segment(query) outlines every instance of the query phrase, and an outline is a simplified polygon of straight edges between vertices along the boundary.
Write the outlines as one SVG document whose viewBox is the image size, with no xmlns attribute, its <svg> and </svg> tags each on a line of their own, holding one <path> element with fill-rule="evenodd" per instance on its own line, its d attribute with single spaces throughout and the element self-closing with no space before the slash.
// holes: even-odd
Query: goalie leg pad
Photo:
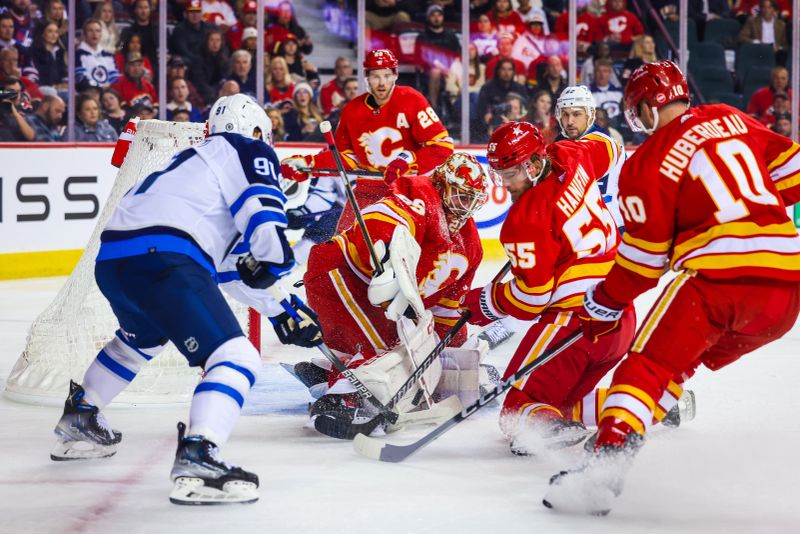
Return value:
<svg viewBox="0 0 800 534">
<path fill-rule="evenodd" d="M 445 349 L 440 356 L 442 367 L 442 375 L 436 390 L 437 397 L 445 399 L 453 395 L 457 396 L 463 405 L 470 405 L 477 401 L 481 394 L 481 385 L 489 383 L 486 370 L 479 364 L 490 347 L 483 339 L 471 338 L 462 347 Z"/>
<path fill-rule="evenodd" d="M 382 403 L 386 403 L 399 389 L 416 369 L 416 362 L 421 362 L 433 349 L 437 342 L 433 329 L 433 315 L 426 311 L 424 316 L 417 325 L 407 318 L 401 318 L 398 324 L 398 333 L 402 343 L 394 349 L 353 370 L 356 375 Z M 429 388 L 429 393 L 433 392 L 441 376 L 441 363 L 436 359 L 419 380 Z M 400 399 L 395 407 L 398 412 L 408 412 L 415 408 L 414 401 L 420 390 L 419 383 Z"/>
</svg>

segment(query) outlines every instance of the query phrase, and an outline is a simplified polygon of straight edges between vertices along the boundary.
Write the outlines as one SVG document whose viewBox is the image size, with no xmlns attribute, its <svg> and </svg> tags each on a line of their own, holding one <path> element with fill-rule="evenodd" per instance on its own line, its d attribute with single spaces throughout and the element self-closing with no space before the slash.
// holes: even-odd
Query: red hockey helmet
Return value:
<svg viewBox="0 0 800 534">
<path fill-rule="evenodd" d="M 487 156 L 489 164 L 493 170 L 502 170 L 529 160 L 534 155 L 545 156 L 546 143 L 538 128 L 527 122 L 516 122 L 512 121 L 501 125 L 492 135 L 487 148 Z"/>
<path fill-rule="evenodd" d="M 378 49 L 370 51 L 366 55 L 363 64 L 363 68 L 367 73 L 371 70 L 384 69 L 398 69 L 398 61 L 393 52 L 387 49 Z"/>
<path fill-rule="evenodd" d="M 658 117 L 657 110 L 665 105 L 678 100 L 689 100 L 689 94 L 688 85 L 685 77 L 677 65 L 669 60 L 662 60 L 642 65 L 634 71 L 626 87 L 623 100 L 624 110 L 626 120 L 633 131 L 651 133 L 655 130 L 658 124 Z M 651 129 L 645 128 L 639 116 L 639 108 L 642 101 L 654 110 L 655 123 Z"/>
</svg>

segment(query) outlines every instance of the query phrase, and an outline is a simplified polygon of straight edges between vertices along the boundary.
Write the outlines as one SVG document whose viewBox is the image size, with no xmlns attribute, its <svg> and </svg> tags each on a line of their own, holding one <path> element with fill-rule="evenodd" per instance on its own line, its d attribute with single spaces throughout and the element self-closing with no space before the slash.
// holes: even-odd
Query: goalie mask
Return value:
<svg viewBox="0 0 800 534">
<path fill-rule="evenodd" d="M 242 94 L 237 94 L 219 98 L 210 110 L 208 122 L 209 134 L 224 133 L 235 133 L 254 138 L 254 132 L 257 127 L 260 131 L 262 140 L 269 145 L 273 146 L 272 133 L 272 123 L 264 110 L 251 98 Z"/>
<path fill-rule="evenodd" d="M 489 179 L 483 168 L 474 156 L 465 153 L 455 152 L 433 172 L 432 181 L 441 196 L 443 206 L 448 223 L 448 227 L 451 233 L 458 232 L 472 215 L 488 201 Z"/>
</svg>

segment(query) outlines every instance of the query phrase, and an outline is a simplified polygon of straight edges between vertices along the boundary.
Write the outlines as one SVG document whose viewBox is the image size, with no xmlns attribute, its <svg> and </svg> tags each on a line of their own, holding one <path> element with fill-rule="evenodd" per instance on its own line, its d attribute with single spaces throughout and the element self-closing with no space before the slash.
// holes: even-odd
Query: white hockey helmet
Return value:
<svg viewBox="0 0 800 534">
<path fill-rule="evenodd" d="M 596 106 L 593 95 L 587 86 L 580 85 L 569 86 L 564 89 L 558 98 L 556 104 L 556 118 L 561 132 L 565 137 L 569 137 L 562 124 L 561 120 L 562 110 L 569 108 L 585 108 L 588 116 L 587 131 L 594 124 L 596 115 Z"/>
<path fill-rule="evenodd" d="M 272 122 L 258 103 L 248 96 L 243 94 L 237 94 L 229 96 L 224 96 L 218 99 L 210 110 L 208 122 L 209 134 L 222 133 L 237 133 L 251 138 L 256 128 L 260 129 L 262 136 L 262 140 L 271 146 L 273 145 L 272 134 Z"/>
</svg>

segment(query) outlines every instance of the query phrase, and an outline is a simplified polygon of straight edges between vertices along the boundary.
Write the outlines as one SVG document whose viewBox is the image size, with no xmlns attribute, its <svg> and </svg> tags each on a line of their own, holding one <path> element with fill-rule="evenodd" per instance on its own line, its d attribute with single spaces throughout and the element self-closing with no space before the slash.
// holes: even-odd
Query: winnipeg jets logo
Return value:
<svg viewBox="0 0 800 534">
<path fill-rule="evenodd" d="M 402 134 L 397 130 L 390 127 L 384 126 L 372 132 L 364 132 L 358 139 L 359 145 L 363 147 L 370 165 L 374 167 L 385 167 L 398 156 L 402 149 L 400 146 L 391 150 L 388 154 L 384 153 L 384 145 L 392 146 L 402 140 Z"/>
<path fill-rule="evenodd" d="M 462 255 L 448 251 L 440 254 L 438 258 L 433 262 L 433 268 L 423 280 L 420 284 L 420 294 L 423 299 L 434 294 L 441 289 L 444 284 L 450 279 L 450 275 L 454 273 L 453 279 L 458 280 L 468 269 L 468 261 L 466 257 Z"/>
</svg>

